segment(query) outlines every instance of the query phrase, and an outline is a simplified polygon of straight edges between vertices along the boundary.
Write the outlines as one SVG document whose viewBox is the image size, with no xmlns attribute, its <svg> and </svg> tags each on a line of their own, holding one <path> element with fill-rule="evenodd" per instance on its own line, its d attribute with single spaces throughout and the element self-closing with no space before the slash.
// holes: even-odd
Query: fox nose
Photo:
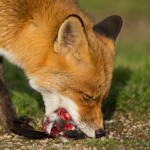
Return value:
<svg viewBox="0 0 150 150">
<path fill-rule="evenodd" d="M 100 128 L 101 129 L 96 130 L 95 132 L 96 138 L 100 138 L 106 135 L 106 134 L 105 130 L 104 130 Z"/>
</svg>

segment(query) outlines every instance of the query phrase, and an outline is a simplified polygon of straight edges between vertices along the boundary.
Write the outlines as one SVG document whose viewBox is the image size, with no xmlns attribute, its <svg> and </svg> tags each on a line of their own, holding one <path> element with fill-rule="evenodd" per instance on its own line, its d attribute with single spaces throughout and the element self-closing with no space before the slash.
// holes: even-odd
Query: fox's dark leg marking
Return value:
<svg viewBox="0 0 150 150">
<path fill-rule="evenodd" d="M 20 127 L 31 128 L 31 127 L 32 126 L 28 125 L 29 121 L 28 118 L 22 117 L 18 117 L 16 113 L 14 108 L 13 107 L 12 103 L 10 99 L 9 93 L 6 86 L 4 77 L 3 64 L 3 57 L 0 57 L 0 123 L 2 126 L 4 132 L 10 132 L 11 128 L 17 127 L 20 128 Z"/>
<path fill-rule="evenodd" d="M 5 131 L 7 131 L 7 133 L 12 126 L 13 126 L 14 122 L 14 121 L 16 117 L 17 116 L 15 111 L 12 105 L 8 91 L 5 84 L 4 78 L 3 63 L 3 59 L 4 58 L 0 57 L 0 122 Z"/>
</svg>

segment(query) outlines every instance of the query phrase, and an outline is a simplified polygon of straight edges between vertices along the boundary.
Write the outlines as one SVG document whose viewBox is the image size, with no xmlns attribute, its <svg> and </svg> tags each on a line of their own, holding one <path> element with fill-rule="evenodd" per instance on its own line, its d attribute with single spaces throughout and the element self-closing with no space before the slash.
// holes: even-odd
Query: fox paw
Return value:
<svg viewBox="0 0 150 150">
<path fill-rule="evenodd" d="M 32 119 L 26 116 L 18 116 L 14 121 L 13 125 L 13 129 L 14 127 L 17 128 L 21 128 L 34 129 L 31 125 L 28 124 L 32 121 Z"/>
</svg>

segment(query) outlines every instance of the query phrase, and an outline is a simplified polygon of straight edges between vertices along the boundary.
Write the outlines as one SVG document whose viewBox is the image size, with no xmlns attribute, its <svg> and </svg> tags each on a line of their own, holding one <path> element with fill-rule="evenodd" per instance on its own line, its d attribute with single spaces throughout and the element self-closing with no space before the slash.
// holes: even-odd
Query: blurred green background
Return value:
<svg viewBox="0 0 150 150">
<path fill-rule="evenodd" d="M 131 112 L 137 117 L 145 116 L 147 118 L 150 112 L 150 40 L 150 0 L 104 0 L 78 0 L 79 4 L 92 19 L 96 22 L 100 21 L 106 17 L 115 14 L 120 15 L 123 19 L 123 27 L 116 46 L 116 54 L 114 66 L 114 75 L 113 82 L 109 96 L 107 100 L 104 105 L 104 111 L 107 117 L 112 117 L 115 111 L 126 112 L 126 113 Z M 22 71 L 6 62 L 5 61 L 6 78 L 15 107 L 18 113 L 23 115 L 36 116 L 43 114 L 44 106 L 40 94 L 36 92 L 29 87 L 28 82 Z"/>
</svg>

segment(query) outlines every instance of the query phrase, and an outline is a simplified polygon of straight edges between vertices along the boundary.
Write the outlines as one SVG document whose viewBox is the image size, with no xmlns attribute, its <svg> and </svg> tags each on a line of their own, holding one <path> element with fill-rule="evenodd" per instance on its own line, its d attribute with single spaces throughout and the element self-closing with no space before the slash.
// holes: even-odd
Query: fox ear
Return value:
<svg viewBox="0 0 150 150">
<path fill-rule="evenodd" d="M 76 16 L 71 16 L 69 17 L 64 21 L 60 27 L 59 31 L 58 32 L 57 42 L 56 40 L 55 45 L 54 49 L 56 53 L 57 52 L 65 53 L 69 51 L 67 50 L 77 49 L 81 43 L 82 43 L 85 36 L 83 24 L 81 20 Z"/>
<path fill-rule="evenodd" d="M 114 15 L 112 16 L 111 16 L 105 19 L 101 22 L 100 22 L 93 27 L 94 31 L 100 34 L 101 35 L 107 36 L 106 37 L 111 39 L 115 42 L 117 38 L 117 37 L 120 32 L 122 25 L 122 18 L 120 16 Z"/>
</svg>

